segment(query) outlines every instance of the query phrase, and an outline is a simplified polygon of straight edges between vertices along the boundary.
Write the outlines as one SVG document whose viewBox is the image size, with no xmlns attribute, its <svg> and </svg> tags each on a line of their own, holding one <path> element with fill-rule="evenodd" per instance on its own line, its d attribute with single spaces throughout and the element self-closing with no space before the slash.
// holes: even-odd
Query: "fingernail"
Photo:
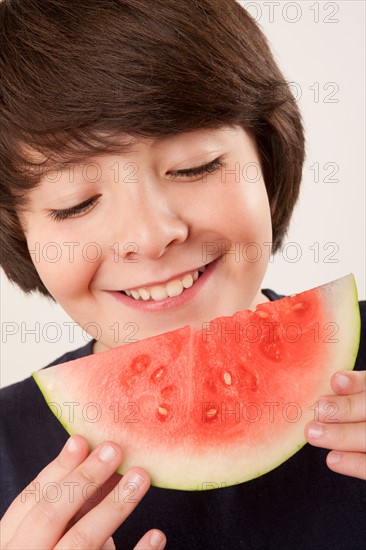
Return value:
<svg viewBox="0 0 366 550">
<path fill-rule="evenodd" d="M 72 437 L 70 437 L 67 442 L 66 447 L 69 452 L 74 453 L 77 449 L 78 447 L 76 442 L 74 438 Z"/>
<path fill-rule="evenodd" d="M 137 487 L 141 487 L 145 482 L 145 480 L 142 476 L 137 473 L 133 473 L 130 477 L 130 475 L 125 479 L 125 475 L 123 479 L 125 480 L 125 486 L 129 484 L 137 485 Z"/>
<path fill-rule="evenodd" d="M 317 424 L 313 425 L 309 428 L 308 433 L 311 438 L 318 438 L 322 436 L 324 432 L 324 430 L 322 426 L 320 425 L 315 425 Z"/>
<path fill-rule="evenodd" d="M 109 462 L 113 461 L 116 456 L 116 452 L 114 448 L 111 445 L 107 444 L 103 444 L 101 448 L 98 451 L 98 455 L 100 459 L 104 462 Z"/>
<path fill-rule="evenodd" d="M 341 458 L 341 453 L 337 452 L 331 452 L 328 456 L 328 462 L 331 464 L 335 464 L 339 462 Z"/>
<path fill-rule="evenodd" d="M 161 533 L 157 531 L 153 531 L 150 538 L 150 543 L 153 547 L 157 548 L 161 545 L 164 540 L 164 538 Z"/>
<path fill-rule="evenodd" d="M 102 547 L 101 550 L 116 550 L 116 548 L 113 540 L 110 536 Z"/>
<path fill-rule="evenodd" d="M 342 389 L 344 389 L 348 386 L 350 381 L 348 376 L 347 376 L 343 374 L 337 374 L 336 378 L 338 387 Z"/>
<path fill-rule="evenodd" d="M 319 414 L 323 414 L 327 412 L 328 402 L 325 400 L 319 400 L 318 403 L 318 410 Z"/>
</svg>

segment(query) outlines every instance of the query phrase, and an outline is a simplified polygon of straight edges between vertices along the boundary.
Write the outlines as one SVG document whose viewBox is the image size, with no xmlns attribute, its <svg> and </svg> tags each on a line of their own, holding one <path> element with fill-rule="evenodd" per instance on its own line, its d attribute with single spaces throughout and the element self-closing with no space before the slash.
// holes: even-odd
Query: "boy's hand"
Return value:
<svg viewBox="0 0 366 550">
<path fill-rule="evenodd" d="M 305 436 L 308 442 L 315 446 L 327 448 L 334 450 L 327 455 L 327 465 L 332 471 L 346 475 L 366 480 L 366 371 L 342 371 L 333 375 L 331 379 L 331 387 L 337 395 L 333 396 L 327 395 L 321 397 L 315 407 L 315 422 L 308 423 L 305 429 Z"/>
<path fill-rule="evenodd" d="M 97 454 L 103 444 L 89 454 L 88 443 L 81 435 L 74 435 L 70 440 L 76 443 L 74 450 L 70 450 L 67 443 L 58 456 L 40 472 L 36 479 L 18 495 L 7 510 L 0 523 L 1 535 L 1 549 L 34 550 L 77 548 L 82 549 L 116 549 L 111 536 L 119 526 L 131 513 L 149 489 L 150 481 L 148 473 L 140 467 L 128 470 L 122 478 L 116 472 L 122 461 L 122 451 L 118 444 L 111 442 L 116 454 L 109 460 Z M 164 549 L 166 542 L 165 535 L 160 531 L 155 529 L 145 533 L 134 549 Z"/>
</svg>

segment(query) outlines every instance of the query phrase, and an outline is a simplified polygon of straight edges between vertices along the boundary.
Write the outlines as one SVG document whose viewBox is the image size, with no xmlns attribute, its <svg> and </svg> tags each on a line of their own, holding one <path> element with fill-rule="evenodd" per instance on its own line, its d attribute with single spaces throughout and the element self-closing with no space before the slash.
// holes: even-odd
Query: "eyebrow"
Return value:
<svg viewBox="0 0 366 550">
<path fill-rule="evenodd" d="M 85 152 L 85 154 L 80 157 L 73 157 L 68 160 L 54 163 L 51 165 L 57 169 L 61 169 L 67 167 L 71 164 L 81 164 L 82 162 L 89 161 L 101 156 L 113 154 L 123 154 L 130 153 L 137 140 L 135 139 L 128 142 L 122 144 L 118 144 L 112 151 L 110 150 L 100 151 L 96 153 L 90 152 Z"/>
<path fill-rule="evenodd" d="M 40 179 L 40 184 L 50 173 L 62 171 L 71 166 L 80 166 L 80 165 L 94 160 L 100 157 L 112 154 L 121 154 L 123 155 L 132 152 L 137 142 L 137 138 L 131 138 L 128 142 L 120 143 L 116 143 L 112 150 L 104 150 L 96 152 L 90 151 L 80 152 L 79 156 L 70 156 L 67 160 L 59 161 L 47 159 L 43 164 L 44 170 Z"/>
<path fill-rule="evenodd" d="M 55 172 L 62 171 L 72 165 L 79 166 L 84 163 L 92 161 L 100 157 L 115 154 L 125 155 L 133 152 L 133 148 L 139 141 L 144 140 L 144 138 L 138 137 L 129 137 L 128 142 L 126 139 L 120 143 L 116 142 L 112 148 L 104 151 L 95 152 L 85 150 L 84 156 L 82 153 L 78 156 L 71 157 L 67 160 L 61 161 L 49 161 L 49 167 L 47 167 L 47 160 L 45 164 L 45 170 L 42 175 L 39 183 L 42 184 L 47 175 Z M 153 138 L 157 141 L 164 141 L 181 133 L 179 131 L 175 134 L 171 134 L 164 136 L 160 136 Z M 227 126 L 221 127 L 210 129 L 207 132 L 215 134 L 222 131 Z"/>
</svg>

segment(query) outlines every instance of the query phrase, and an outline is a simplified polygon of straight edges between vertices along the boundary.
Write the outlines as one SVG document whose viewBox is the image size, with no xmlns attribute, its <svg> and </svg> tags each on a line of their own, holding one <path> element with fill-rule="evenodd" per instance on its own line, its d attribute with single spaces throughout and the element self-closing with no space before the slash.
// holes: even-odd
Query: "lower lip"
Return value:
<svg viewBox="0 0 366 550">
<path fill-rule="evenodd" d="M 167 310 L 179 307 L 192 300 L 200 291 L 203 288 L 218 264 L 219 258 L 209 264 L 201 276 L 194 282 L 192 286 L 184 290 L 179 296 L 173 297 L 169 297 L 163 300 L 157 301 L 150 301 L 136 300 L 118 291 L 109 291 L 109 293 L 115 297 L 118 301 L 127 306 L 139 310 L 154 312 Z"/>
</svg>

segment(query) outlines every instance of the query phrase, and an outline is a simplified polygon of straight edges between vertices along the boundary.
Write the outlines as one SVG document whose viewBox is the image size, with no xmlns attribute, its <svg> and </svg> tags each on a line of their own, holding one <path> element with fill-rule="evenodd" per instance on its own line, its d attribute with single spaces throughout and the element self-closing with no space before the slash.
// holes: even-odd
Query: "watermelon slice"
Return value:
<svg viewBox="0 0 366 550">
<path fill-rule="evenodd" d="M 184 490 L 200 490 L 224 487 L 244 482 L 264 474 L 284 462 L 305 444 L 304 426 L 316 417 L 316 401 L 321 394 L 333 394 L 330 384 L 331 375 L 339 370 L 353 370 L 357 355 L 360 336 L 360 316 L 356 286 L 353 273 L 342 278 L 293 296 L 258 305 L 255 310 L 240 311 L 231 316 L 219 317 L 197 329 L 186 327 L 32 373 L 50 408 L 69 434 L 80 434 L 87 438 L 92 449 L 105 440 L 118 441 L 124 452 L 124 461 L 118 472 L 122 474 L 131 466 L 142 466 L 148 471 L 154 486 Z"/>
</svg>

